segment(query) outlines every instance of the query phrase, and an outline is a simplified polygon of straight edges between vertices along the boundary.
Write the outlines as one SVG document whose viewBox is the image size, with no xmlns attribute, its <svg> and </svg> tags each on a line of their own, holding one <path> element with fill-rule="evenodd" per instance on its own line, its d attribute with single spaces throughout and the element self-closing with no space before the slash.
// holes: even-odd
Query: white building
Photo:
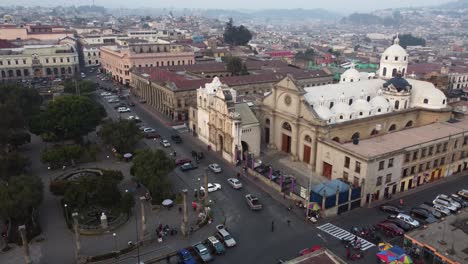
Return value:
<svg viewBox="0 0 468 264">
<path fill-rule="evenodd" d="M 257 119 L 247 103 L 242 103 L 236 102 L 236 91 L 221 83 L 219 79 L 215 77 L 212 82 L 205 85 L 197 90 L 197 103 L 196 120 L 190 122 L 197 123 L 198 131 L 196 131 L 200 139 L 214 150 L 221 153 L 224 159 L 236 163 L 237 159 L 242 160 L 246 152 L 255 156 L 260 155 L 260 127 Z"/>
</svg>

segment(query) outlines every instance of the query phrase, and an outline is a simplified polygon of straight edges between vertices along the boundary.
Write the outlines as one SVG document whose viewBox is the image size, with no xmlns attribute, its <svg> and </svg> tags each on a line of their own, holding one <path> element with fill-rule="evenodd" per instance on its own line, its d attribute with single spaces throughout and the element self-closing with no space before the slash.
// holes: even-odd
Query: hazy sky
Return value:
<svg viewBox="0 0 468 264">
<path fill-rule="evenodd" d="M 241 8 L 246 9 L 288 8 L 301 8 L 305 9 L 318 8 L 323 8 L 337 11 L 341 10 L 345 12 L 352 11 L 368 11 L 385 8 L 408 7 L 434 5 L 448 2 L 451 0 L 324 0 L 245 0 L 148 0 L 95 0 L 95 4 L 107 7 L 164 7 L 168 8 L 172 7 L 181 8 L 208 8 L 237 9 Z M 2 0 L 0 5 L 42 5 L 46 6 L 65 5 L 81 5 L 92 4 L 93 0 Z"/>
</svg>

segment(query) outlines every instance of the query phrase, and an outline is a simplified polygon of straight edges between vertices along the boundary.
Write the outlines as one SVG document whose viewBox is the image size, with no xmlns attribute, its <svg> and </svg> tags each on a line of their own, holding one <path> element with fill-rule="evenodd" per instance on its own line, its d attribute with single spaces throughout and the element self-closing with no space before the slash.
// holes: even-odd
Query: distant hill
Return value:
<svg viewBox="0 0 468 264">
<path fill-rule="evenodd" d="M 348 16 L 341 19 L 341 22 L 347 24 L 364 25 L 368 25 L 372 24 L 375 25 L 394 26 L 398 26 L 400 23 L 402 18 L 399 12 L 394 12 L 393 16 L 389 16 L 383 17 L 371 14 L 365 13 L 354 13 Z"/>
<path fill-rule="evenodd" d="M 341 16 L 340 14 L 332 12 L 322 9 L 266 9 L 264 10 L 234 11 L 235 10 L 207 10 L 203 11 L 203 14 L 209 17 L 215 18 L 224 17 L 231 17 L 236 20 L 237 19 L 260 19 L 275 20 L 273 19 L 282 20 L 297 20 L 320 19 L 324 19 L 328 20 L 340 18 Z"/>
<path fill-rule="evenodd" d="M 467 9 L 468 7 L 468 0 L 457 0 L 459 1 L 455 1 L 440 5 L 439 7 L 443 8 L 452 9 Z"/>
</svg>

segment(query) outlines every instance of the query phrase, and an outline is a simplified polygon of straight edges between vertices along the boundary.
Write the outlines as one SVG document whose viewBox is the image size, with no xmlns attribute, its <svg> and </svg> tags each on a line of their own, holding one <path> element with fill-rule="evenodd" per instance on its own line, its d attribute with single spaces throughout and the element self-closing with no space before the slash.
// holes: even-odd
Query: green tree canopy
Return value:
<svg viewBox="0 0 468 264">
<path fill-rule="evenodd" d="M 241 45 L 245 45 L 252 39 L 252 35 L 250 31 L 245 27 L 242 25 L 238 27 L 233 25 L 233 20 L 231 17 L 227 23 L 226 22 L 225 30 L 223 35 L 224 39 L 224 42 L 234 46 Z"/>
<path fill-rule="evenodd" d="M 120 153 L 133 152 L 135 147 L 138 142 L 143 136 L 133 120 L 109 121 L 104 122 L 99 132 L 100 136 L 105 143 L 115 148 Z"/>
<path fill-rule="evenodd" d="M 30 176 L 23 175 L 19 176 L 11 177 L 6 184 L 0 182 L 0 215 L 4 218 L 13 218 L 19 222 L 26 221 L 26 218 L 30 216 L 31 211 L 39 206 L 43 197 L 43 186 L 41 180 L 35 176 Z"/>
<path fill-rule="evenodd" d="M 232 56 L 226 58 L 226 66 L 228 71 L 234 75 L 246 75 L 250 74 L 248 72 L 247 66 L 243 63 L 241 59 L 237 57 L 232 57 Z"/>
<path fill-rule="evenodd" d="M 146 150 L 138 150 L 135 157 L 133 160 L 133 164 L 131 168 L 131 174 L 136 177 L 136 179 L 144 184 L 149 190 L 153 198 L 157 203 L 171 196 L 173 194 L 171 189 L 172 185 L 168 177 L 168 173 L 175 167 L 174 161 L 167 156 L 164 151 L 160 150 L 153 151 L 144 149 Z"/>
<path fill-rule="evenodd" d="M 413 36 L 412 34 L 401 34 L 403 35 L 399 35 L 400 43 L 400 47 L 401 45 L 404 49 L 405 48 L 408 46 L 425 46 L 426 44 L 426 43 L 425 39 Z M 394 36 L 393 41 L 395 38 Z"/>
<path fill-rule="evenodd" d="M 72 94 L 76 94 L 77 90 L 78 90 L 80 95 L 86 95 L 91 93 L 95 91 L 97 87 L 96 83 L 93 82 L 88 80 L 82 80 L 66 79 L 64 83 L 64 92 Z"/>
<path fill-rule="evenodd" d="M 41 135 L 44 140 L 50 139 L 55 140 L 65 140 L 72 139 L 76 140 L 94 130 L 104 116 L 103 108 L 89 98 L 82 96 L 62 96 L 49 103 L 45 111 L 40 114 L 32 124 L 32 129 L 33 133 Z"/>
<path fill-rule="evenodd" d="M 315 57 L 316 53 L 314 49 L 310 48 L 309 48 L 305 50 L 307 51 L 299 51 L 295 56 L 296 59 L 313 60 Z"/>
</svg>

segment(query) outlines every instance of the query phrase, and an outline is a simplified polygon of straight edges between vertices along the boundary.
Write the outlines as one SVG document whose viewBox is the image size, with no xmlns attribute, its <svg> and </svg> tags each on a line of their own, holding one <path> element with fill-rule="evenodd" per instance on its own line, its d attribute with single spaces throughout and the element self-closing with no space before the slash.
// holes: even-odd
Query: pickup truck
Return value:
<svg viewBox="0 0 468 264">
<path fill-rule="evenodd" d="M 250 194 L 245 195 L 245 196 L 247 203 L 249 206 L 251 210 L 260 210 L 264 207 L 260 203 L 258 199 L 258 198 L 251 194 Z"/>
</svg>

